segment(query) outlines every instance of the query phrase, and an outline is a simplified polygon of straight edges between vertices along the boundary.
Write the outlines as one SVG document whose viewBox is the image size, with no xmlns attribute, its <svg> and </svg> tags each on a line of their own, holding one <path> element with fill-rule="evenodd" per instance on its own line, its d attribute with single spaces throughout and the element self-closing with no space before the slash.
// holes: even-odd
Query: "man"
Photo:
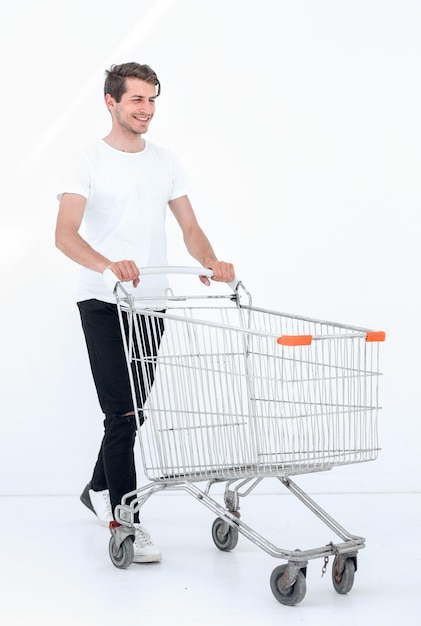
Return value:
<svg viewBox="0 0 421 626">
<path fill-rule="evenodd" d="M 149 66 L 136 63 L 113 65 L 106 73 L 104 89 L 105 103 L 111 115 L 111 133 L 74 157 L 64 176 L 59 195 L 60 203 L 56 228 L 56 247 L 81 266 L 77 300 L 98 398 L 104 415 L 104 435 L 92 478 L 81 495 L 81 500 L 106 525 L 113 520 L 113 512 L 123 496 L 136 488 L 136 476 L 133 451 L 136 429 L 133 406 L 114 297 L 106 287 L 102 274 L 109 267 L 129 291 L 144 300 L 144 307 L 154 308 L 152 296 L 163 296 L 167 284 L 165 276 L 141 276 L 138 268 L 144 266 L 167 266 L 165 227 L 165 214 L 168 205 L 181 228 L 187 250 L 202 266 L 214 270 L 213 280 L 228 282 L 234 279 L 233 265 L 218 260 L 207 238 L 199 226 L 187 194 L 187 186 L 184 174 L 177 159 L 170 151 L 143 139 L 155 112 L 155 102 L 162 88 L 156 74 Z M 137 521 L 135 525 L 134 562 L 160 561 L 160 551 L 154 546 L 148 532 Z M 86 230 L 85 238 L 79 233 L 83 222 Z M 209 284 L 207 277 L 200 277 L 203 283 Z"/>
</svg>

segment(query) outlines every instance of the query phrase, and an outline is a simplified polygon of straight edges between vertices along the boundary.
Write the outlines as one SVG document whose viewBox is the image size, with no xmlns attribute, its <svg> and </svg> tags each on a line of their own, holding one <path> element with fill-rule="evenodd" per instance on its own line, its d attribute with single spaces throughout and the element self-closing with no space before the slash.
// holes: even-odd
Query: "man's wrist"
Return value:
<svg viewBox="0 0 421 626">
<path fill-rule="evenodd" d="M 217 257 L 206 257 L 206 258 L 202 264 L 204 268 L 212 268 L 214 264 L 218 262 L 219 261 L 215 258 Z"/>
</svg>

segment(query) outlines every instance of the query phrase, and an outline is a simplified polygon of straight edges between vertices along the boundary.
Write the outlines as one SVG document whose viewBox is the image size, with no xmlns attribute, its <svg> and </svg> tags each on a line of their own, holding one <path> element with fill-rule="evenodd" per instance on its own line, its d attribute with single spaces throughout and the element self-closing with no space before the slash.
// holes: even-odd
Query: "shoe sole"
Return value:
<svg viewBox="0 0 421 626">
<path fill-rule="evenodd" d="M 96 512 L 92 504 L 91 499 L 89 493 L 90 488 L 91 490 L 91 483 L 88 483 L 85 487 L 81 495 L 80 496 L 80 500 L 96 517 L 99 523 L 103 526 L 108 528 L 109 526 L 109 522 L 107 521 L 102 520 L 98 517 Z"/>
<path fill-rule="evenodd" d="M 91 483 L 88 483 L 85 487 L 81 495 L 80 496 L 80 501 L 92 512 L 96 515 L 96 513 L 94 509 L 89 495 L 89 491 L 91 487 Z"/>
<path fill-rule="evenodd" d="M 153 555 L 155 556 L 134 557 L 133 559 L 133 563 L 145 563 L 160 562 L 162 559 L 162 555 Z"/>
</svg>

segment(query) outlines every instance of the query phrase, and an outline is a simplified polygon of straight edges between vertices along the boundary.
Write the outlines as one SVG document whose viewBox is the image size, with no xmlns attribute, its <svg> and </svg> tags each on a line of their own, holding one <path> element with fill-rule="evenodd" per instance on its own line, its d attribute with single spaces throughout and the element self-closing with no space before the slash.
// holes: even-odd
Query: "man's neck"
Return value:
<svg viewBox="0 0 421 626">
<path fill-rule="evenodd" d="M 145 147 L 145 141 L 141 135 L 123 136 L 111 132 L 103 139 L 107 144 L 113 148 L 122 152 L 135 153 L 143 151 Z"/>
</svg>

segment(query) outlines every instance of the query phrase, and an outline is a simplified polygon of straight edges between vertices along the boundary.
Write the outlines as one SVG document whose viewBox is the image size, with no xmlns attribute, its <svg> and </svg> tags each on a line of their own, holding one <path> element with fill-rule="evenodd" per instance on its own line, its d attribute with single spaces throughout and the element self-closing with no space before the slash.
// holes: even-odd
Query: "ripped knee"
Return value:
<svg viewBox="0 0 421 626">
<path fill-rule="evenodd" d="M 134 430 L 136 430 L 136 420 L 134 412 L 129 412 L 131 413 L 127 413 L 121 414 L 120 413 L 108 414 L 106 417 L 106 421 L 110 424 L 117 419 L 119 424 L 125 423 L 129 425 Z M 139 423 L 141 427 L 144 422 L 145 418 L 142 410 L 138 411 L 139 419 Z"/>
</svg>

